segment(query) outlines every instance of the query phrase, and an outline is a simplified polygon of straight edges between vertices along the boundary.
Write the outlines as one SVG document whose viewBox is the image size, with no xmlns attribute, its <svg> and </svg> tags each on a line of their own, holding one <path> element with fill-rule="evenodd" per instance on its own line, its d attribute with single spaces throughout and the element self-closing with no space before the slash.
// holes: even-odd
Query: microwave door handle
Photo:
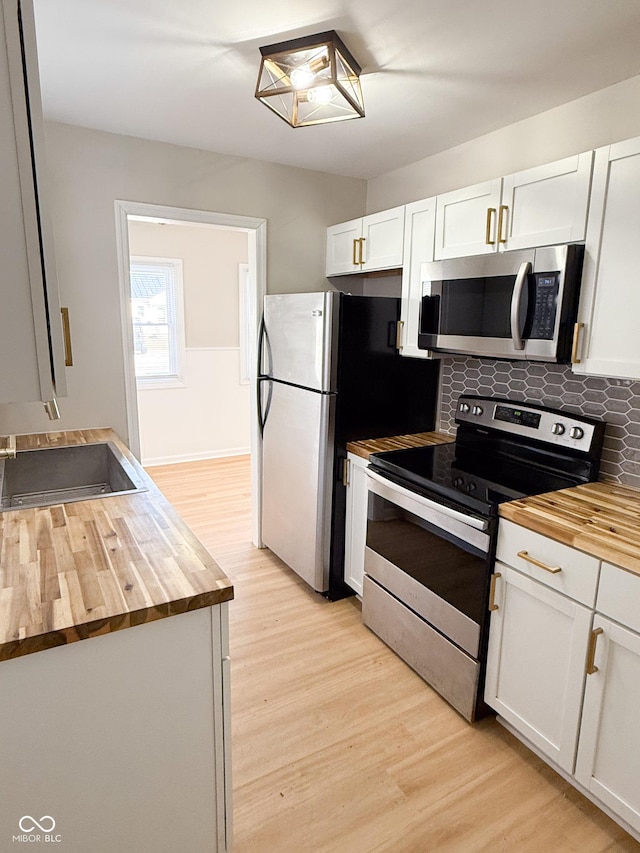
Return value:
<svg viewBox="0 0 640 853">
<path fill-rule="evenodd" d="M 526 261 L 521 264 L 517 274 L 512 295 L 510 320 L 511 332 L 511 339 L 515 350 L 524 350 L 524 344 L 519 325 L 519 320 L 522 298 L 527 277 L 531 270 L 531 263 Z"/>
</svg>

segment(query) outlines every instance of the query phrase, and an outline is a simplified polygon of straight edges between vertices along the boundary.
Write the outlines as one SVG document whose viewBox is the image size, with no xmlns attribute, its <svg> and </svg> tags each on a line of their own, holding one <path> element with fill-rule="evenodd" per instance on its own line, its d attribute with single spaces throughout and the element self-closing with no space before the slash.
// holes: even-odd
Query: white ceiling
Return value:
<svg viewBox="0 0 640 853">
<path fill-rule="evenodd" d="M 361 178 L 371 178 L 640 73 L 640 0 L 395 0 L 318 0 L 314 3 L 288 0 L 35 0 L 44 110 L 47 118 L 72 124 Z M 334 28 L 363 67 L 362 84 L 367 117 L 331 125 L 292 129 L 254 98 L 260 46 Z"/>
</svg>

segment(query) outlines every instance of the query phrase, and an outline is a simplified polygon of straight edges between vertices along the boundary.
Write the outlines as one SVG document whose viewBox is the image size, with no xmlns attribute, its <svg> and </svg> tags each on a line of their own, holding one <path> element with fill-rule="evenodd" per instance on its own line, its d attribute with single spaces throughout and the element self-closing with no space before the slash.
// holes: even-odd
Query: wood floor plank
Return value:
<svg viewBox="0 0 640 853">
<path fill-rule="evenodd" d="M 640 853 L 640 845 L 491 718 L 471 727 L 362 624 L 356 599 L 328 602 L 313 592 L 270 552 L 257 550 L 250 544 L 250 485 L 248 456 L 152 468 L 148 471 L 235 585 L 235 599 L 230 605 L 235 853 L 575 853 Z"/>
</svg>

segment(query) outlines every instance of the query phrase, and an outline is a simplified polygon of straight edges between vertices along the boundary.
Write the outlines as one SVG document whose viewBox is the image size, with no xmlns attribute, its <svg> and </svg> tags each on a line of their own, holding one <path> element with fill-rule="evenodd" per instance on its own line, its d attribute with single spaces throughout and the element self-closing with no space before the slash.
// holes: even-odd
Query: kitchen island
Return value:
<svg viewBox="0 0 640 853">
<path fill-rule="evenodd" d="M 145 491 L 37 508 L 7 510 L 0 515 L 0 765 L 3 779 L 0 809 L 0 849 L 11 849 L 13 842 L 60 843 L 60 849 L 73 853 L 125 851 L 226 850 L 230 836 L 230 774 L 228 602 L 234 596 L 231 583 L 111 430 L 93 430 L 18 437 L 18 450 L 113 440 L 136 468 Z"/>
</svg>

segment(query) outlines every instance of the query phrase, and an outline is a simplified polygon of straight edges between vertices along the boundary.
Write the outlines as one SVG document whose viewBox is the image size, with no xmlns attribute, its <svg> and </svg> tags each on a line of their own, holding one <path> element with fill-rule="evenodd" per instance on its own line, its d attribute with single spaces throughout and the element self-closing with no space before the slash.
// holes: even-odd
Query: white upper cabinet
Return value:
<svg viewBox="0 0 640 853">
<path fill-rule="evenodd" d="M 496 250 L 497 209 L 500 203 L 501 178 L 454 191 L 437 197 L 435 237 L 435 259 L 437 260 L 490 253 Z"/>
<path fill-rule="evenodd" d="M 2 287 L 2 305 L 0 309 L 0 402 L 50 401 L 66 392 L 62 327 L 51 235 L 48 226 L 46 202 L 43 192 L 44 142 L 32 4 L 27 0 L 1 0 L 0 11 L 0 187 L 0 247 Z"/>
<path fill-rule="evenodd" d="M 404 206 L 395 208 L 370 215 L 327 228 L 326 276 L 352 274 L 389 269 L 400 269 L 403 260 L 404 220 Z"/>
<path fill-rule="evenodd" d="M 581 298 L 579 309 L 580 336 L 572 371 L 579 373 L 640 380 L 640 338 L 638 334 L 638 318 L 640 314 L 640 292 L 636 251 L 640 230 L 640 137 L 596 150 Z"/>
<path fill-rule="evenodd" d="M 400 353 L 404 356 L 430 358 L 432 353 L 417 347 L 422 295 L 422 287 L 421 264 L 433 260 L 436 197 L 408 204 L 405 208 L 404 247 L 400 326 L 398 338 Z"/>
<path fill-rule="evenodd" d="M 592 163 L 592 151 L 442 195 L 437 198 L 435 252 L 436 260 L 563 243 L 583 240 L 585 236 Z"/>
</svg>

